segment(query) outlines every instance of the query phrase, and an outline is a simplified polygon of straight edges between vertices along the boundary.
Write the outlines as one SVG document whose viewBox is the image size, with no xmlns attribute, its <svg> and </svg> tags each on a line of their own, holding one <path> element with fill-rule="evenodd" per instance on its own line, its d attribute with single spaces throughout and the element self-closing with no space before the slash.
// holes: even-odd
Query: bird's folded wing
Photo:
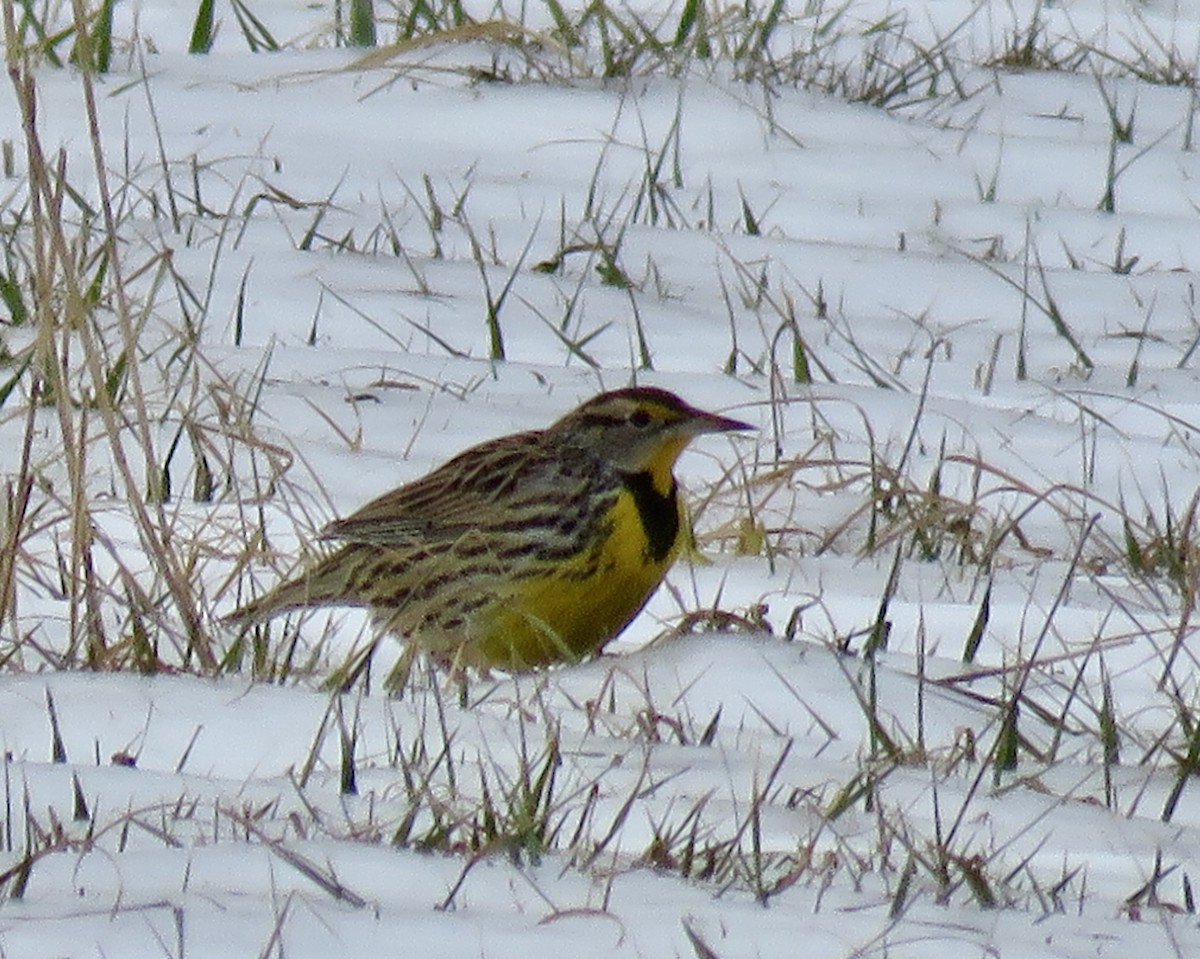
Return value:
<svg viewBox="0 0 1200 959">
<path fill-rule="evenodd" d="M 320 534 L 323 539 L 386 545 L 412 544 L 440 539 L 454 540 L 496 516 L 498 505 L 512 498 L 517 490 L 528 491 L 555 481 L 559 468 L 553 457 L 547 457 L 539 441 L 543 433 L 529 432 L 499 438 L 463 452 L 428 475 L 376 498 L 349 516 L 329 523 Z"/>
</svg>

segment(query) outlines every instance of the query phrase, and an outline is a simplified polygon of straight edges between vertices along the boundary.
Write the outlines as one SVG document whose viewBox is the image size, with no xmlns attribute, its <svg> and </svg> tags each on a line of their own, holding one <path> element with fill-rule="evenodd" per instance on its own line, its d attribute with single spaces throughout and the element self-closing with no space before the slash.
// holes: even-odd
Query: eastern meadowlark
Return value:
<svg viewBox="0 0 1200 959">
<path fill-rule="evenodd" d="M 302 607 L 345 605 L 369 607 L 378 625 L 459 668 L 522 670 L 580 658 L 600 650 L 632 620 L 654 592 L 679 552 L 687 524 L 672 467 L 687 444 L 700 434 L 750 429 L 749 424 L 693 408 L 672 393 L 657 388 L 630 388 L 604 393 L 588 401 L 543 430 L 505 436 L 468 449 L 428 475 L 385 494 L 325 528 L 321 537 L 344 544 L 306 571 L 232 613 L 229 620 L 246 624 Z"/>
</svg>

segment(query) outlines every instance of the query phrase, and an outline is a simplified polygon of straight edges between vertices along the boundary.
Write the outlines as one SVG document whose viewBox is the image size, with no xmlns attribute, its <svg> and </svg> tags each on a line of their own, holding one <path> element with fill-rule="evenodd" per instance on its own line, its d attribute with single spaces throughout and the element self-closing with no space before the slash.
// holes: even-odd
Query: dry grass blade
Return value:
<svg viewBox="0 0 1200 959">
<path fill-rule="evenodd" d="M 221 813 L 257 839 L 276 856 L 291 866 L 334 899 L 357 908 L 364 908 L 369 904 L 367 900 L 342 883 L 331 867 L 322 868 L 308 858 L 288 847 L 283 841 L 266 835 L 249 816 L 238 810 L 225 808 Z"/>
</svg>

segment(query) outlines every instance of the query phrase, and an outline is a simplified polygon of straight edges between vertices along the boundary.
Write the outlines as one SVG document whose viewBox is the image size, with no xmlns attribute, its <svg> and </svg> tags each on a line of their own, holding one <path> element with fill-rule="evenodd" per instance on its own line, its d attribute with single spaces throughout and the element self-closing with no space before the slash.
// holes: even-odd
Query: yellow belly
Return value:
<svg viewBox="0 0 1200 959">
<path fill-rule="evenodd" d="M 658 561 L 650 555 L 646 536 L 632 496 L 622 492 L 611 513 L 612 532 L 600 548 L 596 560 L 567 560 L 555 569 L 519 581 L 508 598 L 498 597 L 477 622 L 464 657 L 471 665 L 509 669 L 525 669 L 563 661 L 573 661 L 600 650 L 632 620 L 658 586 L 678 553 L 678 540 L 667 555 Z M 583 576 L 586 567 L 595 567 L 589 575 Z"/>
</svg>

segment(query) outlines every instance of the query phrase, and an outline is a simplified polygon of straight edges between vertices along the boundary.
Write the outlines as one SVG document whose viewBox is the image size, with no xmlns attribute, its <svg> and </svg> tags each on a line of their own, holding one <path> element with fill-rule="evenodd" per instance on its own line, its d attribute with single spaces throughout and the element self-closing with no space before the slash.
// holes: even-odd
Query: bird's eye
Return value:
<svg viewBox="0 0 1200 959">
<path fill-rule="evenodd" d="M 645 409 L 638 409 L 629 415 L 629 422 L 634 426 L 640 429 L 644 428 L 650 424 L 651 420 L 651 416 Z"/>
</svg>

